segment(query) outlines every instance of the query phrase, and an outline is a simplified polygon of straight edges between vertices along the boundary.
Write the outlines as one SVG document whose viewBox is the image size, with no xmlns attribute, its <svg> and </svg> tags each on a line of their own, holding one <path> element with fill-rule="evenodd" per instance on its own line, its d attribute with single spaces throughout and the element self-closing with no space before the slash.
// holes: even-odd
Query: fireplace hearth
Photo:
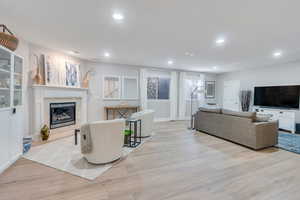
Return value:
<svg viewBox="0 0 300 200">
<path fill-rule="evenodd" d="M 66 102 L 62 103 L 50 103 L 50 129 L 54 129 L 63 127 L 68 126 L 75 125 L 76 123 L 76 103 L 74 102 Z"/>
</svg>

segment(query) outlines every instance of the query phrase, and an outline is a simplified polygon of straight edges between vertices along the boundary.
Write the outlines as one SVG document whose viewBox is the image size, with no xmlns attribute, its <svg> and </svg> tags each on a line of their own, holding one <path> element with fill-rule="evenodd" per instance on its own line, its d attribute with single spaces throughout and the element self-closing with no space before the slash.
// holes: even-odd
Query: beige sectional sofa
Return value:
<svg viewBox="0 0 300 200">
<path fill-rule="evenodd" d="M 200 108 L 195 117 L 195 129 L 199 131 L 207 133 L 246 146 L 256 150 L 276 145 L 278 141 L 278 121 L 256 122 L 256 112 L 238 112 L 222 109 L 214 109 Z"/>
</svg>

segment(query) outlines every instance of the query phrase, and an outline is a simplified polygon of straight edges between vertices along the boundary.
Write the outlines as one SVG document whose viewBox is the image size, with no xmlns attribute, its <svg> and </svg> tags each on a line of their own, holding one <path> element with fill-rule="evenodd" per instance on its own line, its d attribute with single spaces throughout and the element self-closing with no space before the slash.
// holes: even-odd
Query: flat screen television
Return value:
<svg viewBox="0 0 300 200">
<path fill-rule="evenodd" d="M 258 106 L 273 107 L 286 108 L 295 109 L 299 109 L 299 102 L 300 86 L 269 86 L 267 87 L 255 87 L 254 96 L 254 105 Z"/>
</svg>

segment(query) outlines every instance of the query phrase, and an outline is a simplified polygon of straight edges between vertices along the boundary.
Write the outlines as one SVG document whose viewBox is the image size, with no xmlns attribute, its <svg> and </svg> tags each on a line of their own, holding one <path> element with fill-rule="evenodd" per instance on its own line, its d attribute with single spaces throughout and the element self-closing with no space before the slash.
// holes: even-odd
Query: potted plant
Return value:
<svg viewBox="0 0 300 200">
<path fill-rule="evenodd" d="M 128 130 L 124 130 L 123 135 L 124 133 L 124 146 L 130 146 L 130 139 L 131 135 L 133 132 L 134 131 Z"/>
</svg>

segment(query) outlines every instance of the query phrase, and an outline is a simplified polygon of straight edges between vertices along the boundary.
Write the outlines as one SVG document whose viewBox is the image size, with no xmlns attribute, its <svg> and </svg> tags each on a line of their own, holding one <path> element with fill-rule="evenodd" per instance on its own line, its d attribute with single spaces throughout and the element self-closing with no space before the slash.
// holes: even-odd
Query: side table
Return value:
<svg viewBox="0 0 300 200">
<path fill-rule="evenodd" d="M 136 148 L 140 143 L 141 145 L 141 138 L 142 140 L 141 133 L 141 128 L 142 124 L 140 119 L 130 119 L 130 118 L 125 121 L 129 124 L 129 131 L 134 133 L 130 135 L 129 140 L 131 140 L 127 143 L 130 143 L 126 146 L 131 147 Z M 139 129 L 138 131 L 138 127 L 139 125 Z"/>
</svg>

